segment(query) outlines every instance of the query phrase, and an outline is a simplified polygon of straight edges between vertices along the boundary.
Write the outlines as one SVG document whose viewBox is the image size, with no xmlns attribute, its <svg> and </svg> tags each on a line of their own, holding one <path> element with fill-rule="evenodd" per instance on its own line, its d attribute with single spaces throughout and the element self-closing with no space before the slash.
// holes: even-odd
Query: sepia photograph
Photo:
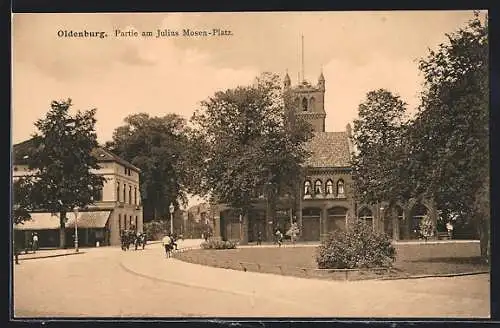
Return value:
<svg viewBox="0 0 500 328">
<path fill-rule="evenodd" d="M 488 11 L 482 10 L 396 11 L 211 12 L 183 13 L 12 13 L 11 196 L 11 320 L 84 319 L 281 318 L 490 319 L 490 172 Z"/>
</svg>

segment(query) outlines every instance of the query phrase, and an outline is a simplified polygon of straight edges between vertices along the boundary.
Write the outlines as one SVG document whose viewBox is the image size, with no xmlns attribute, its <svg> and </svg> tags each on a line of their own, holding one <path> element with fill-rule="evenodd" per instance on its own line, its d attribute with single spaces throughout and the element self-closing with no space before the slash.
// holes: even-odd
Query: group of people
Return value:
<svg viewBox="0 0 500 328">
<path fill-rule="evenodd" d="M 290 239 L 293 245 L 296 241 L 300 232 L 298 225 L 294 222 L 286 233 L 286 234 Z M 274 244 L 277 244 L 279 248 L 280 247 L 284 244 L 283 243 L 285 237 L 284 235 L 279 228 L 277 228 L 274 233 Z M 262 245 L 262 241 L 263 237 L 261 231 L 258 231 L 257 236 L 257 245 Z"/>
<path fill-rule="evenodd" d="M 133 230 L 123 230 L 120 235 L 121 239 L 121 246 L 124 251 L 128 250 L 132 244 L 135 246 L 135 250 L 136 250 L 140 247 L 145 248 L 147 241 L 147 237 L 145 233 L 136 232 Z"/>
</svg>

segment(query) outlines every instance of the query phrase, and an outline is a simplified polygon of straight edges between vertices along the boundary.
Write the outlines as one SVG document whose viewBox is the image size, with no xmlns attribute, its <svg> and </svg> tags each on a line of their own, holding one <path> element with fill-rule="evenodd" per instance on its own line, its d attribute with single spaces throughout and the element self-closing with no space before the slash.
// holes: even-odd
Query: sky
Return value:
<svg viewBox="0 0 500 328">
<path fill-rule="evenodd" d="M 445 34 L 455 31 L 473 17 L 473 11 L 364 11 L 360 12 L 284 12 L 262 13 L 152 13 L 80 14 L 13 14 L 12 99 L 12 140 L 14 144 L 28 139 L 36 130 L 34 122 L 45 115 L 53 100 L 72 98 L 75 110 L 97 109 L 97 133 L 100 144 L 112 139 L 113 130 L 123 124 L 123 119 L 132 113 L 145 112 L 155 117 L 175 112 L 189 119 L 200 103 L 218 91 L 249 84 L 262 72 L 269 71 L 284 75 L 287 70 L 294 85 L 301 70 L 301 35 L 304 35 L 304 77 L 315 85 L 322 70 L 326 81 L 325 107 L 327 131 L 341 131 L 357 117 L 357 109 L 368 91 L 385 88 L 400 96 L 408 105 L 410 112 L 415 110 L 422 82 L 418 69 L 418 60 L 447 39 Z M 216 28 L 232 31 L 230 36 L 182 37 L 182 29 L 211 30 Z M 84 31 L 106 31 L 107 38 L 70 38 L 58 37 L 58 31 Z M 157 29 L 179 31 L 180 36 L 155 38 Z M 139 32 L 139 37 L 115 37 L 115 30 Z M 153 31 L 153 37 L 141 37 L 142 31 Z"/>
</svg>

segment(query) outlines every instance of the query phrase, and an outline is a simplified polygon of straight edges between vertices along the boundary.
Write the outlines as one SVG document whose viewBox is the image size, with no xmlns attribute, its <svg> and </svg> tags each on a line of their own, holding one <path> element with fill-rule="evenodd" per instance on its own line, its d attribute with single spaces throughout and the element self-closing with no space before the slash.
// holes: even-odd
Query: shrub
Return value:
<svg viewBox="0 0 500 328">
<path fill-rule="evenodd" d="M 434 235 L 434 230 L 432 221 L 426 214 L 421 220 L 419 226 L 419 234 L 426 240 Z"/>
<path fill-rule="evenodd" d="M 356 222 L 352 228 L 345 232 L 340 231 L 329 234 L 328 238 L 321 243 L 316 252 L 316 261 L 320 269 L 345 269 L 362 268 L 385 267 L 390 267 L 395 259 L 396 251 L 389 238 L 384 234 L 373 232 L 372 227 L 362 222 Z"/>
<path fill-rule="evenodd" d="M 212 239 L 208 239 L 210 240 L 201 243 L 201 247 L 204 249 L 218 249 L 216 250 L 225 249 L 235 249 L 237 244 L 233 241 L 225 241 Z"/>
<path fill-rule="evenodd" d="M 146 234 L 148 240 L 158 240 L 162 238 L 165 232 L 165 223 L 161 221 L 152 221 L 144 223 L 143 230 Z"/>
</svg>

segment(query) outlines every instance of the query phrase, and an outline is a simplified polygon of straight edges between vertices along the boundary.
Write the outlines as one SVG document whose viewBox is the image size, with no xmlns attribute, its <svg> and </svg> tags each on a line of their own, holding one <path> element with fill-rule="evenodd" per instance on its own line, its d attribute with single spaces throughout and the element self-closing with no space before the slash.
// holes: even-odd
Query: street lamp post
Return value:
<svg viewBox="0 0 500 328">
<path fill-rule="evenodd" d="M 170 233 L 173 234 L 173 215 L 175 208 L 173 204 L 171 202 L 169 207 L 170 217 Z"/>
<path fill-rule="evenodd" d="M 381 223 L 385 234 L 385 223 L 384 212 L 384 208 L 382 205 L 380 208 L 380 213 Z"/>
<path fill-rule="evenodd" d="M 73 212 L 74 210 L 75 220 L 75 233 L 74 242 L 75 252 L 79 253 L 78 236 L 78 214 L 79 210 L 78 207 L 74 207 Z"/>
</svg>

